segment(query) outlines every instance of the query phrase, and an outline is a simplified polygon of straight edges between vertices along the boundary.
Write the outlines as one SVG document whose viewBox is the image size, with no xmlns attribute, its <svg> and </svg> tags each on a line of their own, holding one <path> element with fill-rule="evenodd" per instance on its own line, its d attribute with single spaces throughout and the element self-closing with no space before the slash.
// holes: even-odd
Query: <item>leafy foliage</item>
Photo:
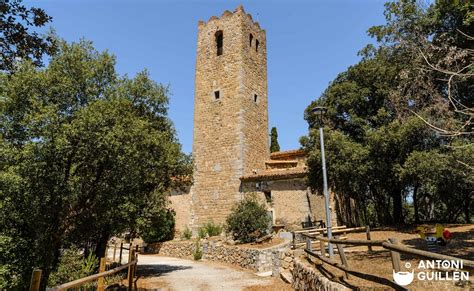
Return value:
<svg viewBox="0 0 474 291">
<path fill-rule="evenodd" d="M 201 239 L 206 238 L 207 236 L 207 231 L 205 227 L 203 226 L 202 226 L 198 228 L 198 238 Z"/>
<path fill-rule="evenodd" d="M 223 230 L 221 225 L 216 224 L 211 220 L 210 220 L 203 226 L 206 232 L 209 237 L 216 236 L 220 235 L 221 234 Z"/>
<path fill-rule="evenodd" d="M 438 1 L 426 8 L 421 6 L 415 1 L 391 1 L 386 4 L 386 24 L 369 28 L 369 34 L 377 39 L 378 46 L 369 45 L 360 52 L 362 60 L 339 75 L 319 98 L 306 108 L 305 117 L 311 126 L 315 121 L 310 110 L 315 106 L 326 106 L 328 110 L 325 134 L 330 187 L 336 192 L 336 207 L 343 224 L 389 224 L 410 221 L 405 204 L 414 209 L 413 220 L 437 220 L 469 222 L 472 211 L 473 167 L 472 137 L 462 134 L 448 134 L 460 124 L 465 125 L 464 130 L 470 130 L 467 116 L 453 110 L 449 93 L 464 105 L 472 108 L 472 76 L 455 77 L 451 90 L 439 70 L 429 68 L 425 57 L 446 70 L 472 63 L 472 55 L 462 52 L 467 46 L 465 37 L 459 31 L 472 33 L 472 10 L 468 9 L 467 1 Z M 303 137 L 300 142 L 309 153 L 310 184 L 316 189 L 322 186 L 318 131 L 311 129 L 308 137 Z M 448 131 L 433 131 L 433 124 Z"/>
<path fill-rule="evenodd" d="M 272 127 L 270 137 L 271 135 L 270 150 L 271 153 L 280 151 L 280 147 L 278 141 L 278 136 L 277 129 L 276 127 Z"/>
<path fill-rule="evenodd" d="M 139 235 L 146 243 L 159 242 L 170 240 L 174 239 L 175 223 L 175 211 L 172 209 L 166 209 L 166 210 L 161 207 L 156 207 L 146 211 L 149 212 L 138 218 L 137 224 L 139 231 Z M 164 199 L 156 200 L 159 201 L 165 201 Z"/>
<path fill-rule="evenodd" d="M 191 239 L 192 235 L 192 233 L 191 228 L 190 230 L 188 226 L 186 226 L 181 235 L 181 238 L 184 239 L 188 240 Z"/>
<path fill-rule="evenodd" d="M 54 52 L 55 48 L 53 36 L 42 37 L 36 32 L 30 32 L 29 28 L 42 27 L 51 21 L 51 17 L 47 15 L 45 11 L 39 8 L 28 8 L 21 4 L 21 0 L 2 0 L 0 4 L 0 71 L 13 70 L 18 59 L 30 59 L 32 63 L 38 66 L 42 64 L 41 59 L 44 53 L 50 54 Z"/>
<path fill-rule="evenodd" d="M 238 240 L 244 243 L 252 242 L 262 235 L 267 233 L 270 220 L 265 207 L 263 204 L 259 203 L 255 197 L 249 196 L 239 202 L 234 207 L 231 213 L 227 218 L 227 222 L 226 231 L 232 234 L 235 240 Z"/>
<path fill-rule="evenodd" d="M 202 259 L 203 251 L 202 253 L 201 245 L 198 239 L 195 244 L 195 248 L 193 252 L 193 259 L 197 261 Z"/>
<path fill-rule="evenodd" d="M 13 74 L 1 76 L 0 91 L 0 153 L 0 248 L 7 248 L 3 243 L 13 242 L 8 251 L 0 253 L 2 265 L 1 285 L 21 289 L 26 286 L 33 267 L 41 268 L 46 281 L 51 271 L 56 270 L 61 250 L 73 244 L 82 249 L 92 249 L 98 258 L 104 253 L 107 241 L 112 236 L 129 230 L 132 234 L 145 233 L 145 224 L 159 224 L 161 217 L 168 219 L 165 195 L 172 182 L 171 177 L 187 176 L 192 169 L 187 156 L 182 153 L 172 123 L 167 116 L 168 89 L 150 80 L 145 70 L 132 79 L 118 76 L 115 70 L 115 58 L 106 52 L 98 53 L 89 42 L 72 43 L 60 42 L 46 69 L 38 69 L 29 61 L 22 62 Z M 163 238 L 158 233 L 148 235 Z"/>
<path fill-rule="evenodd" d="M 98 266 L 99 262 L 98 258 L 91 252 L 89 252 L 88 256 L 84 258 L 77 247 L 72 246 L 72 247 L 64 251 L 61 257 L 56 271 L 51 274 L 48 282 L 48 286 L 56 286 L 68 282 L 91 275 L 95 272 Z"/>
</svg>

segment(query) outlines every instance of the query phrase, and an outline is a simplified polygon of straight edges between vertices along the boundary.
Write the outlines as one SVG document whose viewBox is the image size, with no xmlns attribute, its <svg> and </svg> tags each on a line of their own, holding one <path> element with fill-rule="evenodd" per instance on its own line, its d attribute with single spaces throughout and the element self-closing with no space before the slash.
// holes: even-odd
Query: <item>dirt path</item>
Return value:
<svg viewBox="0 0 474 291">
<path fill-rule="evenodd" d="M 137 287 L 149 290 L 250 290 L 292 290 L 290 286 L 277 279 L 269 277 L 260 277 L 251 272 L 225 265 L 202 261 L 198 262 L 189 260 L 153 255 L 139 255 Z"/>
</svg>

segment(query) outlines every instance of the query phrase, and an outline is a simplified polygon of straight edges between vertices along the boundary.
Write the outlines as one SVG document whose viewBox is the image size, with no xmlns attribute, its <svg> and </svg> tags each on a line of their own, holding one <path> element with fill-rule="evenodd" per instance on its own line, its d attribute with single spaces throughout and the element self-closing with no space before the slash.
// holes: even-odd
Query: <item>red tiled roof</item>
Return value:
<svg viewBox="0 0 474 291">
<path fill-rule="evenodd" d="M 271 180 L 276 180 L 296 178 L 300 178 L 305 177 L 307 173 L 307 168 L 295 167 L 294 168 L 280 169 L 272 169 L 261 171 L 256 174 L 249 175 L 240 177 L 240 181 L 250 181 Z"/>
<path fill-rule="evenodd" d="M 301 156 L 305 156 L 306 154 L 307 153 L 303 150 L 299 149 L 295 150 L 292 150 L 275 152 L 271 153 L 270 156 L 271 159 L 285 158 L 292 157 Z"/>
</svg>

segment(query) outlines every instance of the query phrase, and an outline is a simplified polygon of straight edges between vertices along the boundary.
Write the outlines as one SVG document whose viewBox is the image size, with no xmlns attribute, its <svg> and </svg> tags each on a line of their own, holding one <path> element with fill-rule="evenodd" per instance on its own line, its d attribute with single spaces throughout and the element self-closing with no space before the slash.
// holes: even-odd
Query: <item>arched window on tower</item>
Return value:
<svg viewBox="0 0 474 291">
<path fill-rule="evenodd" d="M 258 52 L 259 45 L 259 41 L 257 39 L 256 41 L 256 52 Z"/>
<path fill-rule="evenodd" d="M 253 37 L 253 36 L 251 33 L 249 36 L 249 46 L 252 47 Z"/>
<path fill-rule="evenodd" d="M 215 37 L 217 50 L 217 56 L 218 56 L 222 55 L 223 51 L 223 34 L 222 30 L 220 30 L 215 33 Z"/>
</svg>

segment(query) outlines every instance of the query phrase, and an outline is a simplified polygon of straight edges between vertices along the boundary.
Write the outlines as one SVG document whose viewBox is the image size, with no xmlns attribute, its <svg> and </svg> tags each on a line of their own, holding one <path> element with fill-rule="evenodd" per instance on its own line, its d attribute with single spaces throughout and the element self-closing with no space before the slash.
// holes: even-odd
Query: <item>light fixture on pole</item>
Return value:
<svg viewBox="0 0 474 291">
<path fill-rule="evenodd" d="M 329 203 L 329 196 L 328 189 L 326 168 L 325 153 L 324 145 L 323 126 L 323 118 L 327 111 L 326 107 L 316 106 L 311 111 L 314 115 L 318 124 L 319 128 L 320 143 L 321 149 L 322 170 L 323 174 L 323 187 L 325 202 L 326 221 L 327 233 L 328 239 L 332 239 L 332 230 L 331 213 Z M 334 256 L 333 255 L 333 245 L 330 243 L 328 243 L 328 249 L 330 257 Z"/>
</svg>

